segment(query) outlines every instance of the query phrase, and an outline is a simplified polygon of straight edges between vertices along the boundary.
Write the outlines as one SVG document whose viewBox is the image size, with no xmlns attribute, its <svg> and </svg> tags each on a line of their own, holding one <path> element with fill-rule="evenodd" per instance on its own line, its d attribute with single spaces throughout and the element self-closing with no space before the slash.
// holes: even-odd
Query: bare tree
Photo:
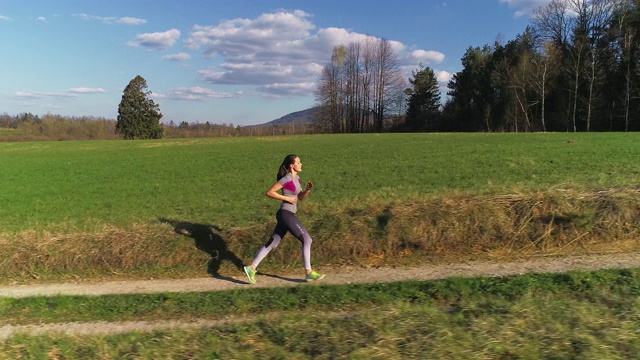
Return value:
<svg viewBox="0 0 640 360">
<path fill-rule="evenodd" d="M 547 5 L 540 8 L 536 11 L 533 22 L 544 40 L 551 41 L 556 48 L 563 51 L 569 61 L 568 71 L 571 77 L 571 120 L 573 131 L 577 131 L 579 103 L 582 99 L 585 105 L 586 111 L 585 119 L 587 131 L 590 130 L 595 87 L 601 78 L 602 71 L 599 61 L 598 47 L 606 26 L 611 20 L 615 8 L 619 6 L 622 0 L 552 0 Z"/>
<path fill-rule="evenodd" d="M 637 69 L 638 59 L 637 43 L 638 43 L 636 27 L 631 26 L 632 18 L 632 5 L 628 2 L 623 2 L 618 13 L 617 28 L 618 36 L 620 36 L 619 52 L 621 62 L 624 67 L 624 92 L 623 96 L 624 110 L 624 130 L 628 132 L 629 126 L 630 109 L 632 94 L 632 86 L 634 75 L 634 68 Z"/>
<path fill-rule="evenodd" d="M 373 127 L 372 114 L 372 107 L 374 96 L 374 82 L 377 74 L 376 69 L 378 65 L 376 61 L 376 41 L 373 37 L 369 37 L 364 40 L 364 55 L 362 61 L 361 73 L 362 91 L 362 100 L 360 112 L 361 116 L 361 121 L 359 124 L 359 132 L 371 131 Z"/>
<path fill-rule="evenodd" d="M 330 129 L 333 133 L 346 132 L 345 103 L 345 90 L 346 86 L 345 71 L 345 62 L 347 51 L 344 46 L 338 46 L 333 49 L 331 62 L 324 67 L 318 81 L 318 86 L 315 92 L 316 101 L 320 104 L 316 113 L 314 122 L 322 129 Z"/>
<path fill-rule="evenodd" d="M 543 43 L 548 42 L 557 50 L 559 69 L 565 69 L 564 65 L 566 53 L 568 52 L 570 32 L 573 27 L 573 17 L 570 12 L 569 7 L 569 0 L 551 0 L 548 4 L 539 8 L 534 11 L 534 15 L 532 19 L 532 23 L 539 38 Z M 573 114 L 576 112 L 567 109 L 565 113 Z M 568 123 L 567 114 L 563 122 Z M 573 117 L 571 122 L 576 123 Z M 572 89 L 567 89 L 570 94 Z"/>
<path fill-rule="evenodd" d="M 610 23 L 614 14 L 614 10 L 621 5 L 621 1 L 617 0 L 594 0 L 590 1 L 588 7 L 585 1 L 581 0 L 573 0 L 573 5 L 585 13 L 585 24 L 588 41 L 588 61 L 585 73 L 588 83 L 588 88 L 586 104 L 587 109 L 586 122 L 586 130 L 590 132 L 593 108 L 594 106 L 593 101 L 596 95 L 595 87 L 605 78 L 600 55 L 602 40 L 605 34 L 605 30 Z"/>
<path fill-rule="evenodd" d="M 531 60 L 534 69 L 531 74 L 529 81 L 533 90 L 536 92 L 539 98 L 541 112 L 540 119 L 543 133 L 547 131 L 546 126 L 545 112 L 546 106 L 546 98 L 552 88 L 549 85 L 550 79 L 557 71 L 558 67 L 556 63 L 558 56 L 558 51 L 555 45 L 551 41 L 544 43 L 544 52 L 541 54 L 534 54 Z"/>
<path fill-rule="evenodd" d="M 316 91 L 316 100 L 320 109 L 318 122 L 330 123 L 333 132 L 352 132 L 381 131 L 386 112 L 398 101 L 398 92 L 402 92 L 402 79 L 396 58 L 389 43 L 385 40 L 377 40 L 371 37 L 364 41 L 334 48 L 331 63 L 325 66 L 319 79 Z"/>
<path fill-rule="evenodd" d="M 531 129 L 530 111 L 529 110 L 531 105 L 528 99 L 529 82 L 528 80 L 530 76 L 530 53 L 523 53 L 521 58 L 517 65 L 511 68 L 509 72 L 512 83 L 512 87 L 514 90 L 516 99 L 524 116 L 525 124 L 525 131 L 530 131 Z"/>
<path fill-rule="evenodd" d="M 568 7 L 567 0 L 552 0 L 545 6 L 543 6 L 536 9 L 532 18 L 532 23 L 543 40 L 551 41 L 556 46 L 561 47 L 568 43 L 568 38 L 570 23 L 567 19 L 569 10 Z"/>
<path fill-rule="evenodd" d="M 373 106 L 375 117 L 375 125 L 377 131 L 382 131 L 385 116 L 390 110 L 398 99 L 398 96 L 402 97 L 405 82 L 400 71 L 398 58 L 393 51 L 390 42 L 384 39 L 379 39 L 376 53 L 377 57 L 377 75 L 375 78 L 375 95 L 373 98 Z"/>
</svg>

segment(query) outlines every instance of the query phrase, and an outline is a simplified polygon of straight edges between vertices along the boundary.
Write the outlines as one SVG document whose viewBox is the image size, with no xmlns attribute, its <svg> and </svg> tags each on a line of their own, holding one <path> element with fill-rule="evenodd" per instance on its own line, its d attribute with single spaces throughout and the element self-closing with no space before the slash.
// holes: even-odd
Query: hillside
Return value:
<svg viewBox="0 0 640 360">
<path fill-rule="evenodd" d="M 266 123 L 255 125 L 256 126 L 262 126 L 283 125 L 296 124 L 294 125 L 303 124 L 308 124 L 312 123 L 313 119 L 314 112 L 316 108 L 312 108 L 304 110 L 290 113 L 279 118 Z"/>
</svg>

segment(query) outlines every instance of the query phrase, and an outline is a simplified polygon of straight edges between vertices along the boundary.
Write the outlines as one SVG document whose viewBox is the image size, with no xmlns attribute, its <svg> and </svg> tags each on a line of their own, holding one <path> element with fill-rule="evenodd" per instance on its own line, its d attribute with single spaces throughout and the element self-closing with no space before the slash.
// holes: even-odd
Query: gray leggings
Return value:
<svg viewBox="0 0 640 360">
<path fill-rule="evenodd" d="M 302 256 L 305 269 L 310 270 L 311 268 L 311 263 L 310 258 L 312 239 L 305 228 L 294 213 L 286 210 L 280 209 L 276 214 L 277 224 L 270 238 L 267 242 L 258 252 L 252 263 L 256 268 L 259 264 L 267 255 L 271 250 L 277 248 L 281 239 L 283 239 L 287 232 L 289 232 L 299 240 L 302 242 Z"/>
</svg>

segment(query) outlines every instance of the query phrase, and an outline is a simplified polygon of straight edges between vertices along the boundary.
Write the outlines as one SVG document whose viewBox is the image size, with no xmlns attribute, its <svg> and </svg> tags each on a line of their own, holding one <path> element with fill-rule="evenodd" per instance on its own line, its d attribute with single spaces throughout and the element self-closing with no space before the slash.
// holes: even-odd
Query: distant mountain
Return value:
<svg viewBox="0 0 640 360">
<path fill-rule="evenodd" d="M 256 126 L 269 126 L 278 125 L 301 124 L 309 124 L 313 122 L 313 118 L 316 107 L 304 110 L 291 113 L 279 118 L 263 124 L 255 125 Z"/>
</svg>

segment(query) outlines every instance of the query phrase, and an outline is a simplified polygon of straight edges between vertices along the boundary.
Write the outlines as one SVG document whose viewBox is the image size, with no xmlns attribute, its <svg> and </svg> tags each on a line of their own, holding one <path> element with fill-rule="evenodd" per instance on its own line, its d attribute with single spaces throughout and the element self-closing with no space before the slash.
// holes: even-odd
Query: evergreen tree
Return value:
<svg viewBox="0 0 640 360">
<path fill-rule="evenodd" d="M 428 67 L 424 67 L 420 66 L 420 70 L 412 72 L 413 78 L 408 80 L 412 86 L 405 92 L 409 95 L 407 99 L 407 105 L 406 124 L 413 130 L 437 130 L 440 114 L 440 100 L 441 98 L 437 80 L 432 69 Z"/>
<path fill-rule="evenodd" d="M 157 139 L 163 137 L 163 129 L 159 122 L 162 117 L 158 105 L 151 99 L 147 97 L 151 92 L 146 90 L 147 86 L 146 80 L 138 74 L 125 88 L 118 110 L 118 115 L 116 127 L 116 132 L 125 139 Z"/>
<path fill-rule="evenodd" d="M 488 131 L 489 124 L 485 123 L 486 115 L 491 112 L 487 110 L 491 79 L 490 70 L 487 65 L 492 57 L 492 51 L 486 44 L 483 48 L 477 47 L 469 47 L 462 58 L 463 69 L 453 75 L 448 84 L 449 92 L 449 98 L 443 111 L 446 130 L 453 131 L 480 131 L 484 128 Z"/>
</svg>

